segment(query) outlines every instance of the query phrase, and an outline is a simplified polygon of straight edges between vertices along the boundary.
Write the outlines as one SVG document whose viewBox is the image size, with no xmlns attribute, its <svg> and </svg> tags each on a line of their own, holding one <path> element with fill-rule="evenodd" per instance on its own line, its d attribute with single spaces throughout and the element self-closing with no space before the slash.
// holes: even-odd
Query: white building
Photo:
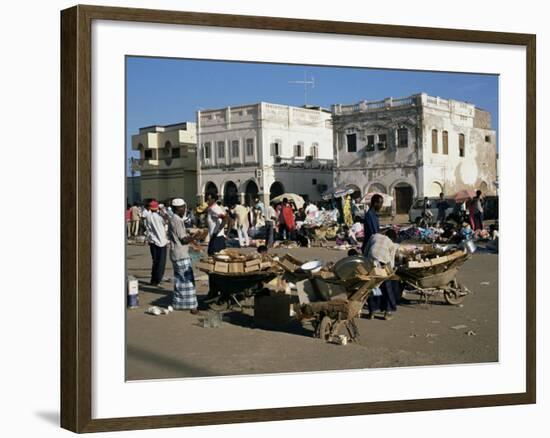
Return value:
<svg viewBox="0 0 550 438">
<path fill-rule="evenodd" d="M 140 152 L 139 164 L 141 199 L 154 198 L 161 201 L 176 197 L 182 197 L 188 201 L 194 202 L 196 194 L 196 124 L 189 122 L 185 122 L 166 126 L 158 125 L 140 128 L 138 134 L 132 136 L 132 149 Z"/>
<path fill-rule="evenodd" d="M 333 140 L 330 111 L 316 107 L 301 108 L 262 102 L 255 104 L 206 110 L 197 112 L 197 125 L 199 152 L 197 156 L 197 186 L 199 199 L 203 201 L 208 193 L 219 194 L 228 204 L 238 199 L 249 205 L 258 194 L 267 205 L 270 198 L 286 192 L 296 193 L 313 200 L 319 200 L 321 193 L 332 186 Z"/>
<path fill-rule="evenodd" d="M 352 105 L 332 105 L 334 133 L 335 186 L 352 185 L 359 193 L 380 192 L 393 195 L 397 214 L 407 212 L 414 198 L 425 196 L 438 196 L 441 191 L 448 197 L 463 189 L 480 189 L 487 194 L 495 194 L 497 174 L 496 145 L 496 133 L 491 127 L 491 114 L 468 103 L 429 96 L 423 93 L 399 99 L 390 98 L 372 102 L 363 101 Z"/>
</svg>

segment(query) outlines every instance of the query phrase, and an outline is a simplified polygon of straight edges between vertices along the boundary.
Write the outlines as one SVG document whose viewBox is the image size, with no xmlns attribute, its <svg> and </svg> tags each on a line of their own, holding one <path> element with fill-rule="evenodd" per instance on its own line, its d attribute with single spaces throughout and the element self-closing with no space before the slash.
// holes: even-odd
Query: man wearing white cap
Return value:
<svg viewBox="0 0 550 438">
<path fill-rule="evenodd" d="M 175 198 L 172 202 L 172 206 L 174 210 L 174 214 L 169 223 L 170 256 L 173 265 L 174 277 L 174 290 L 172 300 L 172 306 L 177 310 L 189 310 L 193 315 L 198 313 L 198 305 L 194 278 L 191 260 L 189 256 L 189 243 L 193 241 L 195 237 L 188 233 L 184 223 L 184 219 L 186 210 L 186 204 L 184 200 L 180 198 Z"/>
</svg>

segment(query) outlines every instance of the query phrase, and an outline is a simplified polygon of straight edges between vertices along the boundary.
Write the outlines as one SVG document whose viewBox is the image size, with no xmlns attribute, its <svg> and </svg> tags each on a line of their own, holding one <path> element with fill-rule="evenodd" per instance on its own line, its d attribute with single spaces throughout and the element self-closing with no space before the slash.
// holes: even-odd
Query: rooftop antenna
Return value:
<svg viewBox="0 0 550 438">
<path fill-rule="evenodd" d="M 304 106 L 307 106 L 307 88 L 310 84 L 312 89 L 314 88 L 315 84 L 315 82 L 314 77 L 311 77 L 309 81 L 307 80 L 306 71 L 304 71 L 304 80 L 302 81 L 288 81 L 288 83 L 299 84 L 303 84 L 304 86 Z"/>
</svg>

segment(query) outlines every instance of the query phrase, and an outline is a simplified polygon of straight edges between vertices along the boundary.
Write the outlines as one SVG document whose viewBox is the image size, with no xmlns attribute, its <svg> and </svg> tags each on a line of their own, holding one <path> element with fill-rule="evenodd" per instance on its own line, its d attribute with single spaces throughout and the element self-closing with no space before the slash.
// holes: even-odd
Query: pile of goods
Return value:
<svg viewBox="0 0 550 438">
<path fill-rule="evenodd" d="M 211 257 L 201 259 L 197 264 L 197 268 L 202 271 L 208 273 L 224 274 L 229 275 L 243 275 L 254 274 L 267 271 L 271 272 L 278 269 L 278 266 L 269 255 L 261 256 L 255 253 L 244 254 L 238 251 L 229 249 L 225 249 Z"/>
<path fill-rule="evenodd" d="M 453 245 L 436 245 L 402 245 L 398 254 L 398 264 L 404 268 L 412 269 L 419 268 L 429 268 L 439 266 L 447 266 L 456 260 L 458 260 L 468 255 L 467 249 L 461 249 Z"/>
<path fill-rule="evenodd" d="M 193 237 L 198 241 L 204 241 L 208 235 L 208 229 L 206 228 L 189 228 L 188 230 Z"/>
</svg>

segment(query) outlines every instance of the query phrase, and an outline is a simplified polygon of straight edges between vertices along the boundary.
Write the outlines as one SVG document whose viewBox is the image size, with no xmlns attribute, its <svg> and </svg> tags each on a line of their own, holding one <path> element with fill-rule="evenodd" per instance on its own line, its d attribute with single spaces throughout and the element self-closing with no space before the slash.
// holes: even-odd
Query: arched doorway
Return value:
<svg viewBox="0 0 550 438">
<path fill-rule="evenodd" d="M 283 194 L 284 192 L 284 188 L 283 184 L 277 181 L 276 181 L 271 185 L 270 190 L 270 199 L 274 199 L 273 198 Z"/>
<path fill-rule="evenodd" d="M 367 193 L 381 193 L 386 194 L 387 192 L 386 188 L 383 184 L 379 183 L 373 183 L 368 186 Z"/>
<path fill-rule="evenodd" d="M 351 193 L 351 199 L 361 199 L 361 189 L 357 186 L 353 184 L 349 184 L 345 186 L 353 191 L 353 193 Z"/>
<path fill-rule="evenodd" d="M 259 190 L 257 184 L 252 180 L 251 180 L 246 183 L 245 190 L 245 205 L 250 206 L 254 205 L 254 201 L 257 196 L 259 192 Z"/>
<path fill-rule="evenodd" d="M 207 199 L 211 196 L 216 196 L 218 195 L 218 191 L 217 187 L 212 181 L 206 183 L 204 192 L 205 198 L 206 199 Z"/>
<path fill-rule="evenodd" d="M 395 204 L 396 214 L 408 214 L 413 202 L 414 191 L 412 185 L 405 183 L 398 183 L 394 188 L 394 194 L 395 192 L 394 200 Z"/>
<path fill-rule="evenodd" d="M 425 196 L 432 197 L 437 197 L 441 194 L 439 193 L 444 193 L 443 185 L 440 183 L 436 181 L 432 181 Z"/>
<path fill-rule="evenodd" d="M 224 186 L 224 188 L 223 201 L 224 205 L 229 206 L 236 204 L 239 198 L 238 195 L 238 191 L 237 187 L 235 183 L 231 181 L 227 181 Z"/>
</svg>

